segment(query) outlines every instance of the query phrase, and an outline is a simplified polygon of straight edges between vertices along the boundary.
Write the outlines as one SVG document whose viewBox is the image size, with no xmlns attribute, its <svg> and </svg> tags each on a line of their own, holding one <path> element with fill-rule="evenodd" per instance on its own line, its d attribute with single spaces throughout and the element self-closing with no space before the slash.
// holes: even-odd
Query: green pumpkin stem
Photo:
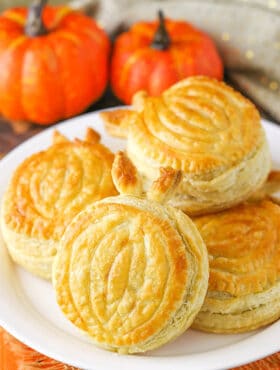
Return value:
<svg viewBox="0 0 280 370">
<path fill-rule="evenodd" d="M 26 25 L 25 26 L 25 34 L 31 37 L 41 36 L 47 34 L 47 30 L 43 22 L 42 16 L 44 8 L 48 1 L 49 0 L 34 0 L 29 8 Z"/>
<path fill-rule="evenodd" d="M 163 12 L 160 10 L 158 11 L 159 21 L 159 25 L 155 33 L 152 43 L 151 42 L 151 47 L 158 50 L 164 50 L 168 49 L 171 43 L 171 40 L 169 35 L 166 29 L 164 16 Z"/>
</svg>

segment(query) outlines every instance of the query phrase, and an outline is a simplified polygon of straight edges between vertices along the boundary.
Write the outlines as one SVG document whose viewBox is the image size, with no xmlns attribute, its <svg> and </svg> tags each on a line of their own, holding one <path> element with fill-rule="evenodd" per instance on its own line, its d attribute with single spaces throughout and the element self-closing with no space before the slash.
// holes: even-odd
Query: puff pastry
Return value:
<svg viewBox="0 0 280 370">
<path fill-rule="evenodd" d="M 194 323 L 194 328 L 217 333 L 235 333 L 253 330 L 270 323 L 280 318 L 280 206 L 266 200 L 259 203 L 248 203 L 214 215 L 203 216 L 194 220 L 207 246 L 209 255 L 210 272 L 208 292 L 203 306 Z"/>
<path fill-rule="evenodd" d="M 104 111 L 99 113 L 99 114 L 103 121 L 105 126 L 106 131 L 111 135 L 116 137 L 125 138 L 126 138 L 127 134 L 127 122 L 129 122 L 129 119 L 130 115 L 134 113 L 132 110 L 121 108 L 123 109 L 116 109 L 107 111 L 107 110 Z"/>
<path fill-rule="evenodd" d="M 184 177 L 180 187 L 171 201 L 172 205 L 180 208 L 191 215 L 203 214 L 228 208 L 246 199 L 264 183 L 270 168 L 270 155 L 266 138 L 260 122 L 259 114 L 254 105 L 240 94 L 224 83 L 207 77 L 198 76 L 185 79 L 174 85 L 158 97 L 151 97 L 141 90 L 133 97 L 134 114 L 122 115 L 119 125 L 119 130 L 123 129 L 123 135 L 127 134 L 127 152 L 129 157 L 149 184 L 158 177 L 160 167 L 171 167 L 184 172 Z M 103 118 L 108 123 L 111 115 L 115 128 L 117 116 L 115 112 L 107 112 Z"/>
<path fill-rule="evenodd" d="M 118 190 L 122 193 L 120 196 L 107 198 L 93 204 L 79 214 L 67 228 L 54 263 L 53 274 L 53 281 L 58 303 L 62 311 L 71 322 L 91 337 L 96 344 L 107 349 L 121 353 L 136 353 L 154 349 L 176 337 L 190 326 L 201 306 L 207 289 L 208 275 L 208 264 L 206 247 L 193 222 L 179 210 L 158 203 L 155 199 L 165 200 L 178 183 L 180 175 L 172 169 L 163 170 L 160 178 L 150 191 L 146 200 L 141 196 L 141 181 L 135 169 L 122 153 L 116 156 L 112 171 L 113 177 Z"/>
<path fill-rule="evenodd" d="M 58 244 L 66 227 L 75 215 L 91 202 L 117 193 L 111 178 L 111 168 L 114 156 L 110 151 L 98 142 L 100 137 L 95 131 L 88 129 L 87 135 L 84 141 L 76 139 L 73 143 L 58 132 L 54 132 L 53 145 L 46 150 L 35 154 L 28 158 L 16 169 L 3 199 L 1 217 L 2 234 L 12 258 L 19 264 L 36 275 L 47 279 L 51 279 L 51 270 L 53 259 L 57 251 Z"/>
<path fill-rule="evenodd" d="M 280 200 L 279 196 L 280 188 L 280 171 L 278 170 L 272 170 L 269 174 L 267 180 L 264 184 L 263 186 L 250 196 L 249 201 L 254 202 L 259 201 L 265 199 L 271 200 L 273 202 L 279 205 L 280 205 Z"/>
</svg>

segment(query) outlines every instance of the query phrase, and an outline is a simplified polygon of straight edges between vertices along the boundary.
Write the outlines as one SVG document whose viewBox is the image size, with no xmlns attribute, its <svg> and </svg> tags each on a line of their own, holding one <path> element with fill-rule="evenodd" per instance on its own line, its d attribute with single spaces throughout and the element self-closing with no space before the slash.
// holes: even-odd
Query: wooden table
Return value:
<svg viewBox="0 0 280 370">
<path fill-rule="evenodd" d="M 76 369 L 74 367 L 61 364 L 40 354 L 21 343 L 11 336 L 11 335 L 0 328 L 0 370 L 18 370 L 22 369 L 35 370 L 41 369 L 74 370 Z M 45 127 L 33 125 L 29 125 L 9 122 L 3 118 L 0 117 L 0 158 L 2 157 L 15 147 L 25 140 L 31 137 L 45 129 Z M 254 370 L 258 369 L 265 370 L 280 370 L 280 352 L 262 360 L 234 369 L 237 370 Z M 114 106 L 121 104 L 108 90 L 103 98 L 97 103 L 91 106 L 87 111 L 91 111 Z"/>
</svg>

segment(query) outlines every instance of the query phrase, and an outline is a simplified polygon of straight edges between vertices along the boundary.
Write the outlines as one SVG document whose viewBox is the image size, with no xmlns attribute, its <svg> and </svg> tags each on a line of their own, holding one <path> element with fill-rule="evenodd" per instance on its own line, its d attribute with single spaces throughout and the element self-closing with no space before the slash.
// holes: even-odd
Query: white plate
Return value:
<svg viewBox="0 0 280 370">
<path fill-rule="evenodd" d="M 189 330 L 175 341 L 145 355 L 123 356 L 108 352 L 95 347 L 63 317 L 56 304 L 53 290 L 50 283 L 35 277 L 13 264 L 10 259 L 2 242 L 0 240 L 0 325 L 20 340 L 40 352 L 53 358 L 84 369 L 99 370 L 141 370 L 145 369 L 162 370 L 213 370 L 224 369 L 255 360 L 280 350 L 280 320 L 272 325 L 261 330 L 240 335 L 219 335 L 202 333 L 197 331 Z M 23 159 L 33 153 L 50 145 L 53 127 L 36 136 L 16 148 L 0 162 L 0 199 L 14 170 Z M 70 120 L 55 127 L 69 137 L 83 137 L 86 127 L 91 126 L 102 134 L 103 142 L 114 151 L 124 148 L 124 140 L 112 138 L 105 133 L 97 113 L 91 113 Z M 274 167 L 280 167 L 280 128 L 273 124 L 264 122 L 273 157 Z"/>
</svg>

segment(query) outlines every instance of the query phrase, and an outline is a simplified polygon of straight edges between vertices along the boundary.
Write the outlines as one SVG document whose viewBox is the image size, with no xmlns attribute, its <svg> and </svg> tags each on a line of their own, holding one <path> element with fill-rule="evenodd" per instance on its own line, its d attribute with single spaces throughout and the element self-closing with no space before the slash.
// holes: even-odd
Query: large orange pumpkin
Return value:
<svg viewBox="0 0 280 370">
<path fill-rule="evenodd" d="M 0 113 L 9 119 L 35 122 L 41 124 L 48 124 L 80 113 L 101 96 L 106 86 L 108 78 L 108 62 L 110 43 L 106 34 L 92 19 L 67 7 L 45 7 L 46 0 L 35 1 L 29 9 L 23 8 L 16 8 L 10 9 L 1 14 L 0 19 Z"/>
<path fill-rule="evenodd" d="M 114 46 L 111 67 L 111 86 L 114 93 L 119 99 L 129 104 L 134 93 L 139 90 L 144 89 L 151 95 L 157 96 L 164 90 L 179 80 L 194 75 L 205 75 L 222 80 L 223 74 L 223 65 L 221 59 L 213 42 L 207 35 L 186 22 L 182 21 L 164 20 L 162 12 L 159 12 L 160 22 L 141 22 L 134 24 L 130 30 L 121 34 L 116 40 Z"/>
</svg>

